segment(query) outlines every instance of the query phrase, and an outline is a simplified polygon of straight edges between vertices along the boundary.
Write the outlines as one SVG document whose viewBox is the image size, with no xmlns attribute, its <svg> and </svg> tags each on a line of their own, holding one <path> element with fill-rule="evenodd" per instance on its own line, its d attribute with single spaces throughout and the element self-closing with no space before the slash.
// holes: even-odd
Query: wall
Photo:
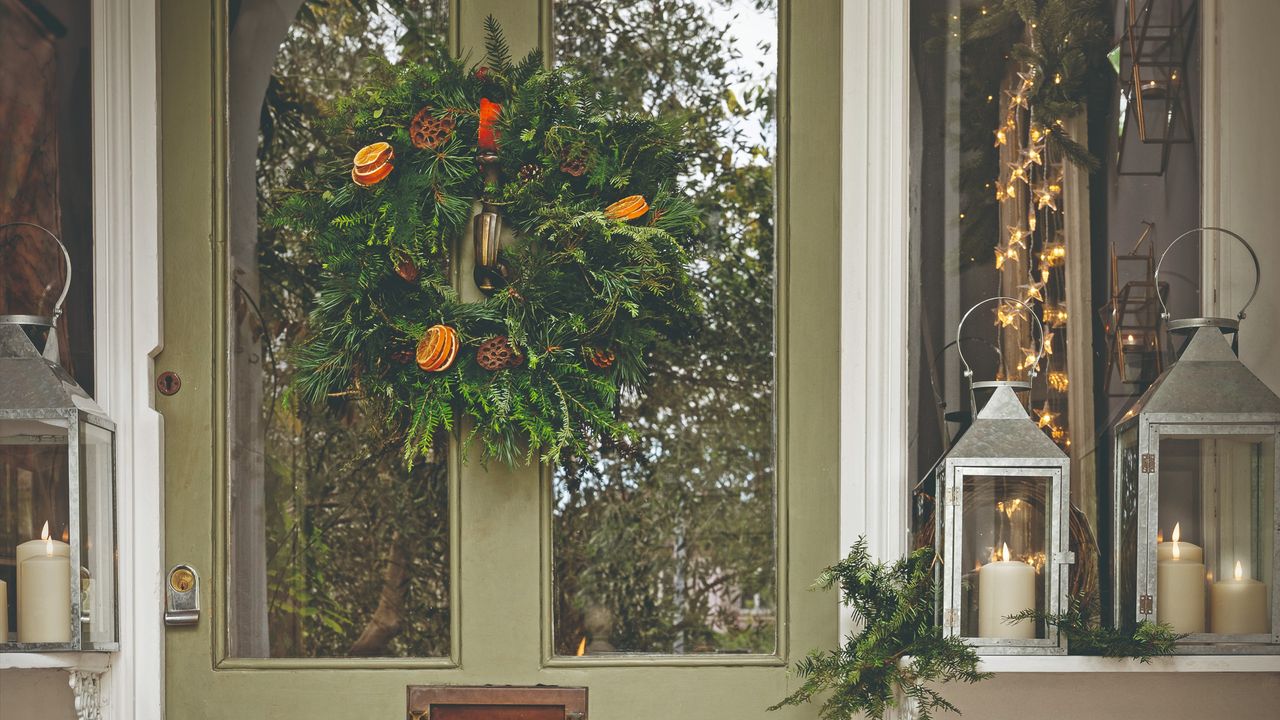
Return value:
<svg viewBox="0 0 1280 720">
<path fill-rule="evenodd" d="M 72 693 L 68 685 L 68 675 L 60 670 L 13 670 L 0 672 L 0 720 L 58 720 L 75 718 Z"/>
</svg>

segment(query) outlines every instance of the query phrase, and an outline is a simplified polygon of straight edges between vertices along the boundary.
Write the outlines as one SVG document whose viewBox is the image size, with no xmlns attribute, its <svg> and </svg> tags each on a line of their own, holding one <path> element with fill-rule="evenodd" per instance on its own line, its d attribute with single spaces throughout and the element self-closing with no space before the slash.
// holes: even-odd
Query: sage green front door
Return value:
<svg viewBox="0 0 1280 720">
<path fill-rule="evenodd" d="M 167 627 L 165 653 L 167 713 L 169 718 L 400 718 L 412 686 L 553 686 L 588 689 L 590 719 L 761 717 L 800 682 L 788 669 L 808 651 L 838 642 L 836 597 L 807 591 L 820 569 L 839 557 L 837 504 L 839 275 L 839 2 L 779 0 L 775 23 L 756 42 L 762 61 L 707 61 L 727 78 L 715 108 L 748 156 L 725 152 L 690 176 L 708 192 L 739 183 L 708 216 L 729 242 L 699 273 L 752 272 L 747 298 L 724 303 L 724 317 L 764 319 L 749 328 L 708 324 L 722 344 L 715 353 L 690 350 L 704 373 L 678 392 L 691 409 L 688 417 L 635 410 L 660 450 L 613 456 L 585 468 L 520 467 L 464 459 L 458 437 L 444 438 L 436 463 L 400 483 L 391 459 L 370 471 L 350 452 L 326 471 L 297 470 L 359 435 L 359 413 L 319 419 L 244 383 L 246 366 L 263 378 L 288 361 L 272 353 L 282 311 L 266 307 L 279 267 L 265 263 L 261 241 L 240 242 L 256 193 L 241 186 L 258 134 L 245 146 L 235 130 L 244 58 L 230 34 L 278 23 L 297 3 L 196 1 L 160 4 L 161 37 L 164 348 L 154 368 L 179 375 L 182 388 L 155 400 L 165 419 L 166 563 L 190 565 L 199 576 L 199 621 Z M 611 4 L 533 0 L 458 0 L 418 4 L 446 16 L 444 43 L 478 62 L 488 14 L 500 20 L 514 52 L 540 47 L 550 58 L 571 12 L 588 29 Z M 688 1 L 648 4 L 669 17 L 633 30 L 649 44 L 684 31 Z M 561 38 L 560 55 L 607 62 L 628 37 Z M 671 504 L 669 532 L 641 534 L 668 497 L 661 490 L 674 474 L 689 491 Z M 733 2 L 707 1 L 698 22 L 734 24 Z M 736 217 L 734 207 L 752 187 L 767 194 L 756 216 Z M 750 232 L 766 250 L 735 257 L 732 242 Z M 734 342 L 764 361 L 749 371 Z M 780 711 L 776 717 L 817 717 L 811 707 Z M 738 34 L 753 37 L 763 32 L 747 19 Z M 776 55 L 776 75 L 754 69 Z M 766 98 L 753 88 L 771 83 L 777 93 Z M 609 16 L 614 23 L 631 17 L 625 7 Z M 743 400 L 722 401 L 732 384 Z M 662 468 L 645 476 L 628 465 Z M 351 491 L 341 481 L 369 477 Z M 243 25 L 253 11 L 264 25 Z M 737 376 L 755 371 L 754 386 Z M 292 441 L 304 450 L 282 455 Z"/>
</svg>

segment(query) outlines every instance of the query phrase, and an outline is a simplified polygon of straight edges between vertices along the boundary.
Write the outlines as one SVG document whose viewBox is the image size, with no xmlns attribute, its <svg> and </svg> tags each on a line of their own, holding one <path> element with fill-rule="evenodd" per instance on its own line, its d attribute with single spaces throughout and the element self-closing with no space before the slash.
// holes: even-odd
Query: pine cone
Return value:
<svg viewBox="0 0 1280 720">
<path fill-rule="evenodd" d="M 518 366 L 524 362 L 524 356 L 513 348 L 506 336 L 497 336 L 482 343 L 477 350 L 477 363 L 483 368 L 492 372 Z"/>
<path fill-rule="evenodd" d="M 584 348 L 585 353 L 589 361 L 596 367 L 603 370 L 611 367 L 614 363 L 616 359 L 616 354 L 613 350 L 606 349 Z"/>
<path fill-rule="evenodd" d="M 587 155 L 584 148 L 575 148 L 562 153 L 562 159 L 561 170 L 570 175 L 576 177 L 580 177 L 587 172 Z"/>
<path fill-rule="evenodd" d="M 420 109 L 411 121 L 410 134 L 413 145 L 421 149 L 435 149 L 449 140 L 452 136 L 455 126 L 455 121 L 450 116 L 437 117 L 432 114 L 432 108 L 427 106 Z"/>
<path fill-rule="evenodd" d="M 395 269 L 396 274 L 407 283 L 415 283 L 419 275 L 419 271 L 417 267 L 410 258 L 406 257 L 398 262 Z"/>
<path fill-rule="evenodd" d="M 529 163 L 522 166 L 519 171 L 518 175 L 520 182 L 526 184 L 537 180 L 541 177 L 542 173 L 541 167 L 533 163 Z"/>
</svg>

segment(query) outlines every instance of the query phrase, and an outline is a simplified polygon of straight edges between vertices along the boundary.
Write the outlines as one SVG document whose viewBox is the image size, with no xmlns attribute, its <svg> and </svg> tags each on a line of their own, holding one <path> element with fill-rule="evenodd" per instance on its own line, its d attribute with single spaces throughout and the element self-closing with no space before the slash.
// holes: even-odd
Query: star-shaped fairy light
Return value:
<svg viewBox="0 0 1280 720">
<path fill-rule="evenodd" d="M 1057 210 L 1055 194 L 1050 190 L 1047 185 L 1035 191 L 1035 201 L 1038 210 L 1048 207 L 1055 211 Z"/>
<path fill-rule="evenodd" d="M 1023 165 L 1018 162 L 1013 162 L 1009 163 L 1010 170 L 1009 177 L 1010 187 L 1015 180 L 1020 180 L 1029 184 L 1030 184 L 1030 180 Z"/>
<path fill-rule="evenodd" d="M 1030 67 L 1024 72 L 1015 73 L 1021 82 L 1021 89 L 1024 93 L 1028 92 L 1035 87 L 1037 71 L 1035 67 Z"/>
<path fill-rule="evenodd" d="M 1009 99 L 1008 108 L 1012 111 L 1018 108 L 1027 109 L 1029 108 L 1028 98 L 1023 90 L 1020 89 L 1016 92 L 1007 92 Z"/>
<path fill-rule="evenodd" d="M 995 139 L 993 147 L 999 147 L 1005 145 L 1007 142 L 1007 136 L 1006 129 L 1002 126 L 994 131 Z"/>
<path fill-rule="evenodd" d="M 1034 210 L 1029 210 L 1028 213 L 1027 223 L 1029 231 L 1033 232 L 1036 230 L 1038 221 L 1036 213 Z"/>
<path fill-rule="evenodd" d="M 1069 380 L 1067 374 L 1062 371 L 1054 370 L 1049 373 L 1047 380 L 1051 388 L 1059 393 L 1066 392 L 1069 386 Z"/>
<path fill-rule="evenodd" d="M 1019 313 L 1008 305 L 1003 304 L 996 307 L 996 315 L 997 325 L 1005 328 L 1014 327 L 1019 317 Z"/>
<path fill-rule="evenodd" d="M 1019 364 L 1019 369 L 1027 371 L 1038 371 L 1040 358 L 1038 353 L 1032 348 L 1021 348 L 1025 359 Z"/>
<path fill-rule="evenodd" d="M 1022 285 L 1018 288 L 1025 290 L 1026 301 L 1034 301 L 1044 302 L 1044 296 L 1042 291 L 1044 287 L 1043 283 L 1036 282 Z"/>
<path fill-rule="evenodd" d="M 1006 258 L 1005 249 L 998 246 L 994 248 L 995 264 L 995 268 L 999 270 L 1003 269 Z"/>
<path fill-rule="evenodd" d="M 1053 345 L 1054 335 L 1053 331 L 1046 331 L 1043 338 L 1044 353 L 1051 357 L 1054 353 Z"/>
<path fill-rule="evenodd" d="M 1016 246 L 1023 249 L 1027 249 L 1026 240 L 1032 235 L 1029 231 L 1023 228 L 1012 226 L 1008 227 L 1009 235 L 1009 247 Z"/>
<path fill-rule="evenodd" d="M 1029 146 L 1022 151 L 1022 153 L 1024 160 L 1024 164 L 1036 164 L 1038 165 L 1043 163 L 1041 149 L 1035 146 Z"/>
<path fill-rule="evenodd" d="M 1060 414 L 1050 410 L 1047 398 L 1041 409 L 1037 411 L 1037 424 L 1040 429 L 1053 426 L 1055 418 Z"/>
</svg>

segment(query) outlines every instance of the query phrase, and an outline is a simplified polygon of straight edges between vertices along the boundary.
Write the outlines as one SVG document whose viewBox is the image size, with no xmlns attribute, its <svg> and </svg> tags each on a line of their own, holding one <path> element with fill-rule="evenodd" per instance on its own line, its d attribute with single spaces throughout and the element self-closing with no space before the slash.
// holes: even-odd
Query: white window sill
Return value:
<svg viewBox="0 0 1280 720">
<path fill-rule="evenodd" d="M 105 672 L 110 666 L 111 653 L 99 652 L 72 652 L 38 653 L 0 652 L 0 670 L 49 669 L 57 669 L 98 674 Z"/>
<path fill-rule="evenodd" d="M 1154 657 L 1148 664 L 1134 659 L 1117 659 L 1087 656 L 985 656 L 981 659 L 980 670 L 999 674 L 1022 673 L 1129 673 L 1136 672 L 1157 673 L 1280 672 L 1280 655 L 1239 655 L 1185 656 Z"/>
</svg>

